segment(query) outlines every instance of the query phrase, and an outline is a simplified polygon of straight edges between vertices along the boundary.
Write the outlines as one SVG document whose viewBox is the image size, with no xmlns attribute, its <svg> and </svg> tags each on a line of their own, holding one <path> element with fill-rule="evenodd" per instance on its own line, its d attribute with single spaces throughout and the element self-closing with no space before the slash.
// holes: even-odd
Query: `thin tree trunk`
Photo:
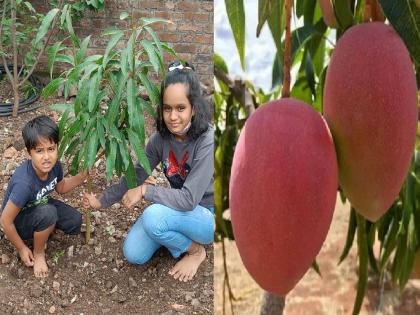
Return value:
<svg viewBox="0 0 420 315">
<path fill-rule="evenodd" d="M 16 2 L 12 0 L 11 3 L 11 26 L 10 26 L 12 38 L 13 46 L 13 80 L 12 84 L 14 95 L 13 117 L 17 117 L 20 99 L 19 98 L 19 91 L 18 87 L 19 81 L 18 71 L 17 58 L 17 54 L 16 31 Z"/>
</svg>

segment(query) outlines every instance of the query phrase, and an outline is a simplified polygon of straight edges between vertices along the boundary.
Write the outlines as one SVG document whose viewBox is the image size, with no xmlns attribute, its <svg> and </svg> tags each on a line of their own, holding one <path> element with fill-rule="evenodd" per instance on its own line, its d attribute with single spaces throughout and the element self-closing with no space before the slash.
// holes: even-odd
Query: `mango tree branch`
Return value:
<svg viewBox="0 0 420 315">
<path fill-rule="evenodd" d="M 282 92 L 282 98 L 286 98 L 290 96 L 290 83 L 291 79 L 290 75 L 291 65 L 291 18 L 292 4 L 292 0 L 285 0 L 285 14 L 286 18 L 285 33 L 285 42 L 284 61 L 283 68 L 284 78 Z"/>
<path fill-rule="evenodd" d="M 246 111 L 247 118 L 255 111 L 255 104 L 251 94 L 246 88 L 245 83 L 241 80 L 233 80 L 225 73 L 218 68 L 214 68 L 214 74 L 216 77 L 218 79 L 228 86 L 229 89 L 232 94 Z"/>
<path fill-rule="evenodd" d="M 55 35 L 58 31 L 54 31 L 56 22 L 57 22 L 59 14 L 56 14 L 52 22 L 51 29 L 54 30 L 50 32 L 42 48 L 39 52 L 36 58 L 34 63 L 31 68 L 28 72 L 26 76 L 22 79 L 18 85 L 18 87 L 21 87 L 24 83 L 32 74 L 36 67 L 50 40 L 53 34 Z M 59 12 L 61 12 L 63 7 L 64 1 L 60 0 L 59 7 Z"/>
<path fill-rule="evenodd" d="M 2 23 L 5 17 L 6 7 L 7 1 L 4 1 L 2 16 L 0 23 L 0 51 L 3 52 L 3 50 L 2 39 L 3 23 Z M 4 54 L 2 52 L 2 55 L 3 65 L 9 78 L 10 82 L 13 82 L 13 78 L 12 74 L 8 68 L 8 64 Z"/>
</svg>

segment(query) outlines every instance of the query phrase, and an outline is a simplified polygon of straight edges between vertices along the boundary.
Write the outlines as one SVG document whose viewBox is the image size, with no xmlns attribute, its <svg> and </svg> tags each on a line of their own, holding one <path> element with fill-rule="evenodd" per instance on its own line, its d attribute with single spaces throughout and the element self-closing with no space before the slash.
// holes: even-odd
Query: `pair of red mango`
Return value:
<svg viewBox="0 0 420 315">
<path fill-rule="evenodd" d="M 379 22 L 356 25 L 347 31 L 338 42 L 331 58 L 326 77 L 323 100 L 324 118 L 307 104 L 290 98 L 273 101 L 259 108 L 247 121 L 242 131 L 235 150 L 230 181 L 230 208 L 235 239 L 243 262 L 250 274 L 263 289 L 276 294 L 283 295 L 290 291 L 307 271 L 321 248 L 330 226 L 335 205 L 337 190 L 339 184 L 353 207 L 368 220 L 375 221 L 385 213 L 398 195 L 407 173 L 415 144 L 418 117 L 416 80 L 410 56 L 403 42 L 391 27 Z"/>
</svg>

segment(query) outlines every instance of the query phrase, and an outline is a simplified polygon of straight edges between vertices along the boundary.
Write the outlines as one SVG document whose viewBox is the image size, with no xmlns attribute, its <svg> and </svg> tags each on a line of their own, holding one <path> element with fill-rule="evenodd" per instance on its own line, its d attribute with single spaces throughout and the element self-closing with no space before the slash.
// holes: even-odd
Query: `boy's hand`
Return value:
<svg viewBox="0 0 420 315">
<path fill-rule="evenodd" d="M 24 246 L 20 251 L 19 249 L 19 254 L 22 261 L 26 266 L 30 267 L 34 265 L 34 257 L 32 251 L 26 246 Z"/>
<path fill-rule="evenodd" d="M 95 194 L 91 193 L 92 194 L 85 193 L 83 199 L 83 207 L 85 208 L 89 208 L 91 207 L 95 209 L 99 209 L 101 208 L 101 204 L 99 200 L 96 196 Z"/>
<path fill-rule="evenodd" d="M 142 185 L 135 188 L 128 190 L 125 194 L 122 199 L 122 202 L 126 208 L 132 208 L 135 204 L 141 200 L 143 196 L 142 193 L 142 186 L 144 185 Z"/>
</svg>

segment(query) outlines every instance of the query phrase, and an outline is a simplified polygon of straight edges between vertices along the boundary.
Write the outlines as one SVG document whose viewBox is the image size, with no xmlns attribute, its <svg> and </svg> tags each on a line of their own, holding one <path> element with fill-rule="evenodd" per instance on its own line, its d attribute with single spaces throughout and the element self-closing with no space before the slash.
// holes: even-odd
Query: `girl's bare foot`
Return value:
<svg viewBox="0 0 420 315">
<path fill-rule="evenodd" d="M 205 248 L 203 246 L 196 243 L 193 243 L 185 256 L 178 262 L 176 264 L 168 273 L 174 277 L 174 279 L 180 279 L 178 280 L 185 282 L 192 280 L 202 262 L 205 260 L 206 256 Z"/>
<path fill-rule="evenodd" d="M 41 252 L 43 253 L 34 253 L 34 263 L 33 267 L 34 269 L 34 273 L 35 277 L 39 278 L 43 278 L 48 276 L 48 266 L 46 262 L 45 256 L 45 252 Z"/>
</svg>

